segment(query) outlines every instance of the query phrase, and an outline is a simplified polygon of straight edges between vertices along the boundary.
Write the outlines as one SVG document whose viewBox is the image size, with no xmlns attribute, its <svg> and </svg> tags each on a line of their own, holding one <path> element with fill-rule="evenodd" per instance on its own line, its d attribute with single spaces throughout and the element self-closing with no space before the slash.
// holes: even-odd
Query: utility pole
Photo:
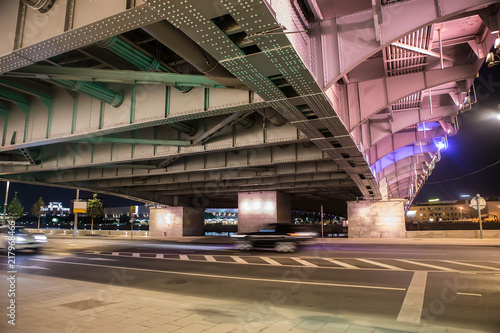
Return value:
<svg viewBox="0 0 500 333">
<path fill-rule="evenodd" d="M 75 238 L 78 234 L 77 221 L 78 223 L 78 213 L 74 213 L 75 215 L 74 222 L 73 235 Z M 74 201 L 78 202 L 79 200 L 79 189 L 77 189 L 76 200 Z M 73 204 L 73 208 L 74 210 L 74 206 Z"/>
<path fill-rule="evenodd" d="M 3 215 L 3 225 L 6 225 L 6 214 L 8 202 L 8 195 L 10 182 L 8 181 L 7 180 L 6 186 L 6 190 L 5 199 Z"/>
<path fill-rule="evenodd" d="M 324 233 L 323 218 L 323 205 L 321 205 L 321 232 L 322 242 L 324 242 Z"/>
</svg>

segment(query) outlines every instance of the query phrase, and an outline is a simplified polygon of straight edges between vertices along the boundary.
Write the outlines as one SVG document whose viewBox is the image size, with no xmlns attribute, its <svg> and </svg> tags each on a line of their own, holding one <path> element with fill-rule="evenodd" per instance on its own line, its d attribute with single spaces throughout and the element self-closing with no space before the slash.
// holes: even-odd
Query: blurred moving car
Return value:
<svg viewBox="0 0 500 333">
<path fill-rule="evenodd" d="M 22 227 L 14 227 L 4 226 L 0 228 L 0 251 L 4 252 L 8 252 L 9 245 L 12 245 L 15 251 L 22 250 L 28 250 L 39 251 L 47 241 L 47 237 L 43 234 L 39 233 L 31 233 Z M 14 236 L 14 241 L 9 242 L 9 236 Z"/>
<path fill-rule="evenodd" d="M 238 234 L 230 236 L 235 239 L 236 248 L 240 250 L 249 250 L 260 247 L 267 248 L 273 248 L 279 252 L 292 252 L 296 251 L 300 243 L 306 240 L 317 236 L 317 232 L 312 232 L 306 225 L 298 225 L 290 223 L 274 223 L 272 224 L 268 224 L 257 231 L 244 234 Z"/>
</svg>

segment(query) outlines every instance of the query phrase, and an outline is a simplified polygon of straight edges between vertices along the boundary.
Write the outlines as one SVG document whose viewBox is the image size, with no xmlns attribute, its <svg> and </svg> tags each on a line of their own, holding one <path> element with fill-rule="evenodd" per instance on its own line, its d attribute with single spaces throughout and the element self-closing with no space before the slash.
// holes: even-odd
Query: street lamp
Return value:
<svg viewBox="0 0 500 333">
<path fill-rule="evenodd" d="M 460 209 L 460 220 L 462 220 L 462 213 L 463 207 L 459 207 Z"/>
</svg>

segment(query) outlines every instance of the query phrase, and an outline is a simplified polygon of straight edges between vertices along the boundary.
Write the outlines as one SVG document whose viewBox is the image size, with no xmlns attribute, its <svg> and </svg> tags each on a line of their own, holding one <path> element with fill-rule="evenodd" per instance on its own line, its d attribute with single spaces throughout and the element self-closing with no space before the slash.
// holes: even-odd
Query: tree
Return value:
<svg viewBox="0 0 500 333">
<path fill-rule="evenodd" d="M 93 198 L 88 200 L 87 203 L 87 212 L 86 214 L 92 218 L 91 223 L 91 231 L 93 234 L 93 223 L 94 219 L 103 215 L 103 204 L 101 200 L 98 197 L 96 193 L 93 193 Z"/>
<path fill-rule="evenodd" d="M 42 197 L 40 197 L 37 202 L 33 205 L 32 209 L 32 213 L 38 216 L 38 231 L 40 228 L 40 224 L 41 210 L 45 205 L 44 201 L 43 201 Z"/>
<path fill-rule="evenodd" d="M 8 206 L 8 214 L 14 218 L 16 220 L 21 216 L 23 215 L 24 209 L 23 205 L 22 205 L 17 196 L 17 192 L 18 193 L 16 190 L 15 195 L 11 202 Z"/>
</svg>

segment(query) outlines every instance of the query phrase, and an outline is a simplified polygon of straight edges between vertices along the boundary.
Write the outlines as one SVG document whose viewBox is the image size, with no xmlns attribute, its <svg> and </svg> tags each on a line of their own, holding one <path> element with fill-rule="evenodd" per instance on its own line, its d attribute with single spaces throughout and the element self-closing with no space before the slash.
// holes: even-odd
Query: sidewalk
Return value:
<svg viewBox="0 0 500 333">
<path fill-rule="evenodd" d="M 5 272 L 0 272 L 0 307 L 3 312 L 0 323 L 0 332 L 21 332 L 116 333 L 157 332 L 196 333 L 223 333 L 227 332 L 242 333 L 279 333 L 283 332 L 298 333 L 328 333 L 345 332 L 350 333 L 373 332 L 442 332 L 455 333 L 480 332 L 457 328 L 411 324 L 375 318 L 363 318 L 269 306 L 270 302 L 253 303 L 185 296 L 163 292 L 157 292 L 120 286 L 120 282 L 115 280 L 107 284 L 101 284 L 27 274 L 18 273 L 16 277 L 16 326 L 9 325 L 6 310 L 9 301 L 6 293 L 7 282 Z"/>
</svg>

